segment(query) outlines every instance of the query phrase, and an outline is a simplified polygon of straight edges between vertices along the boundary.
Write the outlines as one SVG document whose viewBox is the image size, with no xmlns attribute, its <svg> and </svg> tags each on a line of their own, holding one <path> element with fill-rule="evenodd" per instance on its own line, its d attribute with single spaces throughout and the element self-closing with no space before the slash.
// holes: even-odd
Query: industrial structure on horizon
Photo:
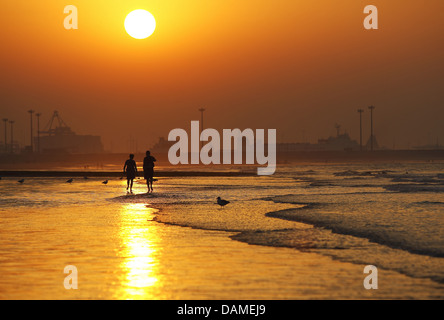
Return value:
<svg viewBox="0 0 444 320">
<path fill-rule="evenodd" d="M 362 149 L 357 141 L 351 139 L 348 133 L 340 133 L 338 129 L 337 136 L 331 136 L 326 139 L 319 139 L 317 143 L 277 143 L 276 149 L 278 153 L 307 152 L 310 151 L 358 151 Z M 157 143 L 150 149 L 155 153 L 167 153 L 170 148 L 175 142 L 169 141 L 163 137 L 160 137 Z M 370 138 L 364 147 L 363 145 L 362 150 L 371 150 L 371 143 Z M 373 134 L 373 149 L 376 150 L 380 149 L 376 140 L 376 138 Z"/>
<path fill-rule="evenodd" d="M 44 153 L 80 153 L 84 154 L 93 153 L 102 153 L 104 150 L 100 136 L 86 135 L 78 135 L 67 126 L 60 116 L 57 111 L 54 111 L 53 115 L 45 130 L 42 131 L 38 130 L 38 135 L 34 139 L 35 152 Z"/>
<path fill-rule="evenodd" d="M 20 146 L 18 141 L 14 139 L 14 125 L 15 121 L 9 119 L 3 118 L 4 126 L 4 137 L 0 141 L 0 155 L 19 154 L 97 154 L 104 153 L 104 148 L 100 136 L 88 135 L 79 135 L 72 131 L 61 118 L 58 111 L 54 111 L 53 115 L 44 130 L 40 130 L 40 119 L 41 113 L 37 113 L 33 110 L 29 110 L 30 118 L 30 145 Z M 358 109 L 359 117 L 359 142 L 352 139 L 347 132 L 341 133 L 339 124 L 335 124 L 336 132 L 336 136 L 320 139 L 315 143 L 301 142 L 277 143 L 276 150 L 278 154 L 289 155 L 293 153 L 325 151 L 363 151 L 388 150 L 379 145 L 373 130 L 373 114 L 375 107 L 370 105 L 370 121 L 371 129 L 370 136 L 365 144 L 363 143 L 362 120 L 363 109 Z M 170 148 L 175 142 L 169 141 L 161 136 L 158 141 L 151 149 L 152 152 L 158 154 L 167 154 Z M 440 145 L 437 139 L 436 144 L 431 143 L 424 145 L 410 147 L 407 149 L 418 150 L 444 150 L 444 146 Z M 205 109 L 201 108 L 197 110 L 201 113 L 202 129 L 203 131 L 203 117 Z M 36 130 L 32 128 L 35 121 L 34 115 L 36 118 L 37 126 Z"/>
</svg>

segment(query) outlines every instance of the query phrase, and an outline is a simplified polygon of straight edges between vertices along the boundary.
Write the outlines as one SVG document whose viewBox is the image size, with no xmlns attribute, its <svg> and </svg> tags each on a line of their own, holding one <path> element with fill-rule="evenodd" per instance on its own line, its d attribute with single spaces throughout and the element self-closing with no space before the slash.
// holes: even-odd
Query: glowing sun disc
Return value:
<svg viewBox="0 0 444 320">
<path fill-rule="evenodd" d="M 133 11 L 128 14 L 125 20 L 124 24 L 126 32 L 132 37 L 138 39 L 144 39 L 152 35 L 156 27 L 156 23 L 155 19 L 153 15 L 147 11 L 142 9 L 138 9 Z"/>
</svg>

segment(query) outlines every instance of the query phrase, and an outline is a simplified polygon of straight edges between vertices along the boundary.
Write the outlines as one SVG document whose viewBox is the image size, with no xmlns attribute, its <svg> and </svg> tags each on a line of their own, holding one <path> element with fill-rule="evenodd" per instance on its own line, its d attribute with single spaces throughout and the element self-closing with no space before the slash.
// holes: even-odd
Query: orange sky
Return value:
<svg viewBox="0 0 444 320">
<path fill-rule="evenodd" d="M 315 141 L 335 133 L 334 123 L 339 123 L 354 139 L 358 139 L 359 126 L 357 109 L 375 105 L 375 133 L 380 143 L 388 147 L 403 147 L 435 142 L 438 137 L 444 145 L 443 43 L 444 33 L 444 0 L 415 1 L 409 0 L 303 0 L 283 1 L 241 0 L 233 1 L 185 0 L 127 1 L 83 0 L 66 1 L 54 0 L 2 0 L 0 15 L 2 46 L 0 52 L 1 90 L 0 118 L 15 119 L 17 141 L 29 144 L 29 116 L 25 111 L 31 108 L 43 113 L 41 125 L 46 125 L 53 110 L 58 110 L 64 120 L 76 133 L 102 135 L 106 150 L 113 146 L 113 151 L 127 151 L 129 137 L 136 139 L 139 149 L 143 150 L 176 127 L 189 129 L 190 120 L 199 120 L 198 108 L 206 107 L 205 126 L 215 128 L 277 128 L 278 141 Z M 156 17 L 157 27 L 152 36 L 144 40 L 132 39 L 124 30 L 123 23 L 126 15 L 134 9 L 146 9 Z M 368 31 L 363 28 L 363 9 L 370 3 L 379 8 L 380 30 Z M 63 29 L 63 7 L 70 4 L 76 5 L 79 11 L 79 30 Z M 369 112 L 364 114 L 364 139 L 369 135 Z"/>
</svg>

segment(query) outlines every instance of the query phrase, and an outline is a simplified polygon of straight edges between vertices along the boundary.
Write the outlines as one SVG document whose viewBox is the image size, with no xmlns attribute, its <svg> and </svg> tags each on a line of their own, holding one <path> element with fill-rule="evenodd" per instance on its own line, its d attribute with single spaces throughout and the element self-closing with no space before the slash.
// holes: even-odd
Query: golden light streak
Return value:
<svg viewBox="0 0 444 320">
<path fill-rule="evenodd" d="M 150 228 L 147 221 L 156 210 L 151 208 L 147 208 L 145 204 L 136 203 L 138 204 L 126 204 L 121 213 L 121 229 L 120 236 L 122 240 L 123 249 L 121 253 L 124 259 L 120 269 L 125 273 L 125 277 L 122 281 L 121 287 L 124 288 L 119 299 L 148 299 L 153 298 L 153 293 L 152 289 L 158 282 L 156 254 L 156 234 L 153 233 L 154 228 Z"/>
</svg>

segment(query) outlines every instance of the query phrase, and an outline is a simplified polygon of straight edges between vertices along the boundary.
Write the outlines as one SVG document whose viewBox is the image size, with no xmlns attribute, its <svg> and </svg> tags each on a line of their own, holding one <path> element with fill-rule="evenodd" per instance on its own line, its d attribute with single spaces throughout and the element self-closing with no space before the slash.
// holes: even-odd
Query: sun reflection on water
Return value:
<svg viewBox="0 0 444 320">
<path fill-rule="evenodd" d="M 147 222 L 157 210 L 148 207 L 144 204 L 136 203 L 138 204 L 128 204 L 123 207 L 121 214 L 120 236 L 122 243 L 121 254 L 124 259 L 121 265 L 121 270 L 125 275 L 122 281 L 122 292 L 119 292 L 119 299 L 149 299 L 154 298 L 153 288 L 158 284 L 157 260 L 156 258 L 157 250 L 157 236 L 155 232 L 155 228 L 150 227 Z"/>
</svg>

